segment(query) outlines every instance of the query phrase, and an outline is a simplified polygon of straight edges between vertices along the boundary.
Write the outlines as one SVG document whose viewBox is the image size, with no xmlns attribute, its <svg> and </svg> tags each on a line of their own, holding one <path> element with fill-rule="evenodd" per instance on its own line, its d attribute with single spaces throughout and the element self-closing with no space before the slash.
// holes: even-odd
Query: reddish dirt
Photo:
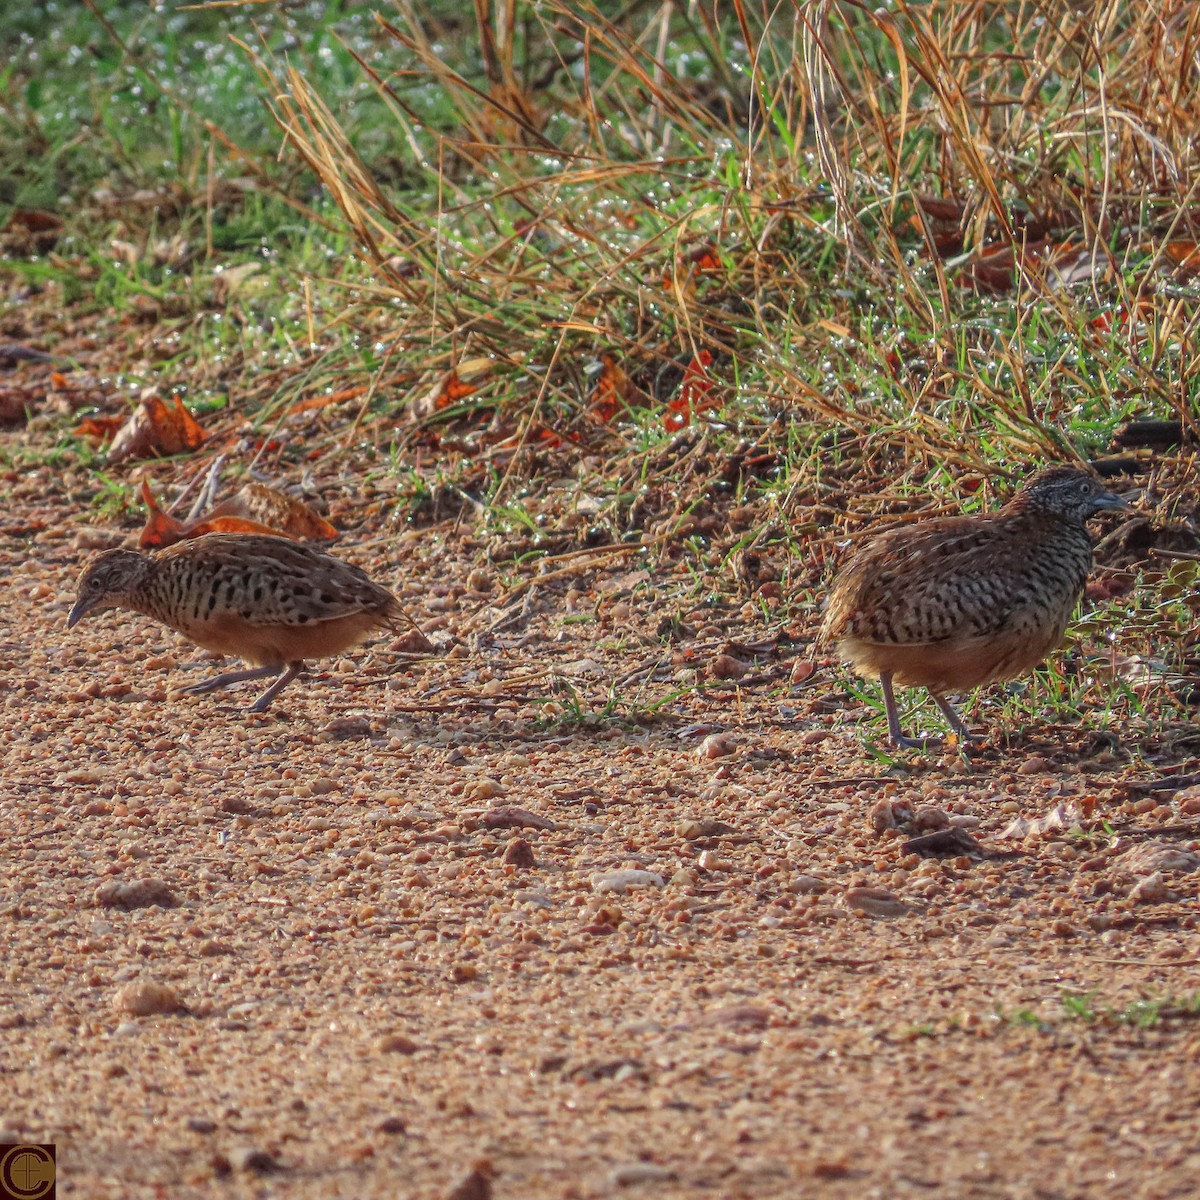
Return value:
<svg viewBox="0 0 1200 1200">
<path fill-rule="evenodd" d="M 699 1197 L 1192 1198 L 1200 1169 L 1196 927 L 1197 791 L 1135 787 L 1196 746 L 1194 724 L 1141 727 L 1095 706 L 1074 719 L 1001 730 L 968 759 L 950 752 L 881 763 L 864 747 L 881 733 L 846 696 L 842 674 L 823 662 L 805 679 L 815 611 L 792 614 L 797 645 L 778 643 L 758 605 L 698 606 L 684 566 L 614 551 L 559 559 L 546 581 L 488 563 L 489 545 L 447 525 L 345 539 L 336 549 L 395 590 L 441 651 L 414 663 L 382 641 L 297 683 L 261 718 L 239 709 L 254 693 L 180 698 L 172 690 L 214 666 L 152 621 L 113 612 L 65 630 L 78 566 L 92 550 L 137 532 L 87 511 L 88 474 L 29 463 L 9 473 L 0 548 L 0 707 L 4 717 L 3 823 L 3 1133 L 58 1145 L 61 1194 L 95 1198 L 223 1196 L 477 1198 Z M 700 678 L 710 686 L 634 719 L 598 715 L 610 694 L 642 706 Z M 962 841 L 939 859 L 905 850 L 908 838 L 949 826 Z M 15 432 L 6 450 L 27 455 L 38 434 Z M 680 616 L 679 641 L 664 640 L 663 616 Z M 991 699 L 970 714 L 977 727 L 995 718 Z"/>
</svg>

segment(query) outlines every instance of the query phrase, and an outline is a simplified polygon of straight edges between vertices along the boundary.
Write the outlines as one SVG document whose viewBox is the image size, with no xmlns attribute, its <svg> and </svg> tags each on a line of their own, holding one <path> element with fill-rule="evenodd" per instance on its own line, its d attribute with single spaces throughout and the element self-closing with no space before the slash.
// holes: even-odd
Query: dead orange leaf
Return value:
<svg viewBox="0 0 1200 1200">
<path fill-rule="evenodd" d="M 629 407 L 634 386 L 625 372 L 611 355 L 601 355 L 602 369 L 594 379 L 589 399 L 590 412 L 601 422 L 608 423 L 618 414 Z"/>
<path fill-rule="evenodd" d="M 410 407 L 413 416 L 419 420 L 439 411 L 459 403 L 479 390 L 486 376 L 494 364 L 492 358 L 478 357 L 460 362 L 454 367 L 439 376 L 430 390 L 412 401 Z"/>
<path fill-rule="evenodd" d="M 1164 253 L 1185 273 L 1200 273 L 1200 244 L 1194 241 L 1186 240 L 1166 242 L 1163 247 Z"/>
<path fill-rule="evenodd" d="M 339 536 L 339 531 L 313 511 L 309 506 L 267 485 L 255 482 L 246 485 L 237 493 L 212 509 L 209 513 L 189 523 L 184 523 L 164 512 L 158 504 L 148 482 L 143 481 L 141 490 L 148 512 L 148 520 L 139 537 L 141 548 L 164 547 L 212 533 L 262 534 L 286 537 L 296 540 L 328 540 Z"/>
<path fill-rule="evenodd" d="M 125 422 L 123 417 L 117 416 L 90 415 L 83 419 L 73 432 L 75 436 L 90 438 L 99 443 L 110 440 Z"/>
<path fill-rule="evenodd" d="M 340 536 L 339 531 L 321 517 L 306 503 L 266 484 L 253 482 L 245 485 L 233 496 L 215 506 L 209 514 L 209 518 L 240 518 L 255 522 L 296 540 L 329 540 Z"/>
<path fill-rule="evenodd" d="M 368 389 L 365 385 L 361 385 L 344 389 L 325 395 L 317 395 L 298 401 L 289 407 L 288 414 L 295 415 L 319 409 L 360 397 L 366 393 Z"/>
<path fill-rule="evenodd" d="M 132 458 L 144 458 L 162 454 L 171 455 L 198 448 L 204 442 L 206 434 L 176 396 L 168 404 L 152 390 L 148 389 L 137 408 L 114 436 L 108 455 L 108 463 L 117 463 Z"/>
<path fill-rule="evenodd" d="M 675 432 L 689 424 L 693 414 L 719 406 L 721 402 L 716 383 L 706 371 L 713 361 L 712 351 L 701 350 L 686 366 L 677 396 L 668 403 L 668 411 L 663 419 L 664 428 L 670 432 Z"/>
</svg>

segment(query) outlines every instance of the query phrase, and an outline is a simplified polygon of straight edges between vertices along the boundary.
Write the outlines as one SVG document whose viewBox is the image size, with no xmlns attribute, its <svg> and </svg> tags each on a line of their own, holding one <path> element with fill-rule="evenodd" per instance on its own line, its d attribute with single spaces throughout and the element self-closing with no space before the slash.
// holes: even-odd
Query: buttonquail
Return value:
<svg viewBox="0 0 1200 1200">
<path fill-rule="evenodd" d="M 1051 467 L 1033 476 L 1016 496 L 996 512 L 974 516 L 944 517 L 887 529 L 864 545 L 835 578 L 819 640 L 833 645 L 862 674 L 879 678 L 892 740 L 902 748 L 922 747 L 929 741 L 902 735 L 892 684 L 926 687 L 960 740 L 973 738 L 945 696 L 1029 671 L 1059 645 L 1093 564 L 1092 545 L 1084 522 L 1101 509 L 1129 509 L 1125 501 L 1106 490 L 1090 473 L 1070 467 Z"/>
<path fill-rule="evenodd" d="M 357 567 L 305 545 L 277 536 L 212 534 L 147 555 L 118 548 L 99 555 L 81 573 L 76 601 L 67 620 L 70 628 L 89 613 L 115 607 L 133 610 L 158 620 L 203 647 L 256 664 L 253 669 L 228 672 L 185 690 L 191 693 L 204 693 L 247 680 L 278 676 L 249 709 L 261 713 L 301 671 L 306 659 L 337 655 L 377 629 L 393 628 L 402 613 L 397 599 Z"/>
</svg>

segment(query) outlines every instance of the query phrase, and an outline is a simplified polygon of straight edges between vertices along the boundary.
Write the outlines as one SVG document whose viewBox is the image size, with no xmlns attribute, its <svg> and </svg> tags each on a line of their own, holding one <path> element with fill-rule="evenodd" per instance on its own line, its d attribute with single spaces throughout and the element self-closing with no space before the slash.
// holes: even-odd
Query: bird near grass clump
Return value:
<svg viewBox="0 0 1200 1200">
<path fill-rule="evenodd" d="M 1084 522 L 1101 510 L 1128 510 L 1130 506 L 1085 470 L 1055 466 L 1035 474 L 1014 498 L 996 512 L 980 515 L 936 518 L 885 530 L 858 551 L 834 581 L 819 640 L 835 647 L 861 674 L 879 679 L 892 741 L 901 748 L 921 748 L 937 740 L 903 736 L 892 685 L 925 687 L 961 741 L 975 740 L 945 696 L 995 681 L 1013 678 L 1032 669 L 1059 645 L 1093 566 L 1092 543 Z"/>
<path fill-rule="evenodd" d="M 117 548 L 98 555 L 84 570 L 79 578 L 77 598 L 68 618 L 68 629 L 90 613 L 112 608 L 128 609 L 156 619 L 204 648 L 256 664 L 252 669 L 228 672 L 184 690 L 193 694 L 210 692 L 243 681 L 278 676 L 250 707 L 250 712 L 264 712 L 283 689 L 302 672 L 305 660 L 338 655 L 377 629 L 394 629 L 403 613 L 396 598 L 355 566 L 287 538 L 261 535 L 211 534 L 147 555 Z"/>
</svg>

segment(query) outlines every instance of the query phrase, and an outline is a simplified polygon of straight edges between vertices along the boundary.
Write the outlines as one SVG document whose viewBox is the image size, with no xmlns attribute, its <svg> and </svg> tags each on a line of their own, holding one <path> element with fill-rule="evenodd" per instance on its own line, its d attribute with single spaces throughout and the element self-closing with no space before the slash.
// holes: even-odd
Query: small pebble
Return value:
<svg viewBox="0 0 1200 1200">
<path fill-rule="evenodd" d="M 704 738 L 695 751 L 698 758 L 710 760 L 733 754 L 738 749 L 738 740 L 733 734 L 725 732 L 711 734 Z"/>
<path fill-rule="evenodd" d="M 631 888 L 660 887 L 665 886 L 663 877 L 659 874 L 646 870 L 638 869 L 626 869 L 613 871 L 596 873 L 591 876 L 591 883 L 593 890 L 599 893 L 613 892 L 622 895 Z"/>
<path fill-rule="evenodd" d="M 334 718 L 326 723 L 321 732 L 321 741 L 340 741 L 369 738 L 373 732 L 370 720 L 363 715 Z M 343 660 L 348 662 L 352 660 Z"/>
<path fill-rule="evenodd" d="M 228 1160 L 232 1169 L 239 1172 L 263 1174 L 271 1173 L 280 1169 L 279 1163 L 269 1152 L 253 1147 L 242 1147 L 228 1152 Z"/>
<path fill-rule="evenodd" d="M 844 905 L 853 911 L 859 911 L 876 918 L 889 919 L 901 917 L 912 911 L 910 906 L 893 893 L 885 889 L 869 887 L 849 888 L 843 896 Z"/>
<path fill-rule="evenodd" d="M 395 1053 L 410 1055 L 416 1052 L 420 1047 L 418 1043 L 406 1035 L 399 1033 L 392 1033 L 382 1035 L 376 1039 L 375 1046 L 376 1051 L 380 1053 Z"/>
<path fill-rule="evenodd" d="M 1032 756 L 1017 767 L 1017 774 L 1022 776 L 1048 773 L 1054 770 L 1051 762 L 1043 756 Z"/>
<path fill-rule="evenodd" d="M 739 679 L 745 676 L 751 668 L 751 664 L 728 654 L 721 654 L 710 663 L 709 672 L 712 677 L 718 679 Z"/>
<path fill-rule="evenodd" d="M 1178 899 L 1178 894 L 1167 887 L 1164 876 L 1161 872 L 1156 872 L 1137 881 L 1129 893 L 1129 900 L 1134 903 L 1145 903 L 1154 904 L 1167 903 Z"/>
<path fill-rule="evenodd" d="M 173 907 L 179 903 L 178 898 L 165 881 L 157 878 L 147 878 L 133 881 L 113 881 L 100 885 L 93 895 L 93 903 L 97 907 L 131 910 L 144 907 Z"/>
<path fill-rule="evenodd" d="M 126 983 L 113 995 L 112 1006 L 116 1011 L 139 1017 L 174 1012 L 182 1008 L 182 1003 L 175 989 L 167 985 L 146 981 Z"/>
<path fill-rule="evenodd" d="M 537 866 L 536 858 L 529 842 L 523 838 L 515 838 L 506 846 L 503 856 L 504 863 L 523 869 L 531 869 Z"/>
<path fill-rule="evenodd" d="M 493 829 L 500 828 L 531 828 L 546 831 L 555 831 L 558 827 L 554 821 L 519 807 L 505 806 L 490 809 L 482 815 L 482 822 L 485 828 Z"/>
<path fill-rule="evenodd" d="M 653 1163 L 645 1162 L 633 1162 L 617 1165 L 610 1171 L 609 1178 L 610 1185 L 617 1188 L 623 1188 L 641 1185 L 672 1182 L 678 1179 L 677 1172 Z"/>
</svg>

